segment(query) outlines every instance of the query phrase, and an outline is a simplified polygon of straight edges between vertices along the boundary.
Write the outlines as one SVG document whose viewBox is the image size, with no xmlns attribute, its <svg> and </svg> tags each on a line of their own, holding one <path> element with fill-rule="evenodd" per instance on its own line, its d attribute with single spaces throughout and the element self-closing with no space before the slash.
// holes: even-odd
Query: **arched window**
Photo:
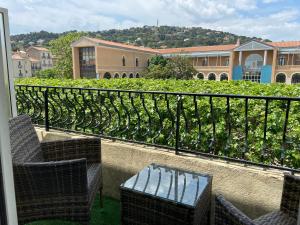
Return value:
<svg viewBox="0 0 300 225">
<path fill-rule="evenodd" d="M 293 74 L 291 83 L 293 84 L 297 84 L 300 83 L 300 73 L 295 73 L 297 74 Z"/>
<path fill-rule="evenodd" d="M 245 61 L 245 66 L 246 70 L 255 71 L 260 71 L 263 65 L 263 57 L 261 55 L 257 54 L 252 54 L 248 56 Z"/>
<path fill-rule="evenodd" d="M 127 77 L 126 73 L 123 73 L 122 78 L 126 78 Z"/>
<path fill-rule="evenodd" d="M 208 80 L 216 80 L 216 75 L 214 73 L 210 73 L 208 76 Z"/>
<path fill-rule="evenodd" d="M 131 73 L 129 76 L 129 78 L 134 78 L 133 74 Z"/>
<path fill-rule="evenodd" d="M 204 74 L 202 73 L 198 73 L 197 75 L 197 79 L 202 80 L 204 79 Z"/>
<path fill-rule="evenodd" d="M 261 55 L 257 54 L 252 54 L 248 56 L 245 61 L 245 67 L 244 69 L 245 71 L 243 75 L 243 80 L 249 81 L 261 83 L 261 70 L 263 66 L 263 58 Z"/>
<path fill-rule="evenodd" d="M 222 73 L 220 76 L 220 81 L 228 81 L 228 75 L 226 73 Z"/>
<path fill-rule="evenodd" d="M 136 75 L 136 78 L 139 78 L 140 76 L 138 72 Z"/>
<path fill-rule="evenodd" d="M 117 72 L 114 76 L 114 78 L 119 78 L 119 74 Z"/>
<path fill-rule="evenodd" d="M 111 74 L 108 72 L 107 71 L 104 75 L 105 80 L 106 79 L 110 79 L 111 78 Z"/>
<path fill-rule="evenodd" d="M 276 77 L 276 83 L 286 83 L 286 75 L 282 73 L 279 73 Z"/>
<path fill-rule="evenodd" d="M 139 65 L 139 60 L 140 59 L 136 58 L 136 67 L 140 66 Z"/>
<path fill-rule="evenodd" d="M 122 58 L 122 65 L 125 66 L 126 66 L 126 62 L 125 57 L 124 55 Z"/>
</svg>

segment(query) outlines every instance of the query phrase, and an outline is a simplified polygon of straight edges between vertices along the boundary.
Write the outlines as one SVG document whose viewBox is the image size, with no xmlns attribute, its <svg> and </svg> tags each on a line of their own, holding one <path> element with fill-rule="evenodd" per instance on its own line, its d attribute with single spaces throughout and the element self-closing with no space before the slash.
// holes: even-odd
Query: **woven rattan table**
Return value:
<svg viewBox="0 0 300 225">
<path fill-rule="evenodd" d="M 155 164 L 151 164 L 129 179 L 120 186 L 121 200 L 121 219 L 122 225 L 209 225 L 211 201 L 212 177 L 208 175 L 190 172 L 159 165 Z"/>
</svg>

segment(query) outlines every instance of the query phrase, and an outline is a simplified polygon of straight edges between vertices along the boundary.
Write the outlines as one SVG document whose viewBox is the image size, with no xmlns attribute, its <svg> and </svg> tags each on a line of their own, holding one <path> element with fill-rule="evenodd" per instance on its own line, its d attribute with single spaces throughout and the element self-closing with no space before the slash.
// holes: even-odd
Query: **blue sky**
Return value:
<svg viewBox="0 0 300 225">
<path fill-rule="evenodd" d="M 274 41 L 289 40 L 300 40 L 300 0 L 83 0 L 0 0 L 0 7 L 4 7 L 9 9 L 11 34 L 25 33 L 43 30 L 54 32 L 61 32 L 71 30 L 78 30 L 89 31 L 104 30 L 114 28 L 118 29 L 127 28 L 134 26 L 155 25 L 158 18 L 160 25 L 195 26 L 199 26 L 233 33 L 248 36 L 255 36 L 270 39 Z"/>
</svg>

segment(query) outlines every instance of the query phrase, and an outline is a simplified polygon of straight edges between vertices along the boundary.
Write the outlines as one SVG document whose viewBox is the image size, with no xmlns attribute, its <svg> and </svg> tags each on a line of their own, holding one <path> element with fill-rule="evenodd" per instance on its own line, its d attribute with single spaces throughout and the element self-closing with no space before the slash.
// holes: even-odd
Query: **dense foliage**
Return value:
<svg viewBox="0 0 300 225">
<path fill-rule="evenodd" d="M 46 79 L 49 78 L 64 78 L 61 76 L 59 76 L 59 72 L 54 68 L 49 68 L 51 69 L 48 69 L 36 71 L 35 76 L 38 78 Z"/>
<path fill-rule="evenodd" d="M 270 101 L 268 111 L 266 141 L 263 140 L 265 112 L 265 100 L 249 99 L 248 122 L 249 131 L 248 140 L 245 139 L 245 99 L 230 99 L 230 114 L 228 118 L 226 99 L 220 97 L 212 99 L 214 111 L 212 115 L 209 97 L 199 97 L 195 99 L 193 96 L 183 95 L 180 125 L 180 144 L 182 148 L 236 158 L 243 158 L 255 162 L 260 162 L 262 154 L 264 155 L 263 162 L 267 164 L 280 165 L 281 156 L 284 156 L 284 165 L 295 168 L 300 168 L 300 154 L 299 150 L 300 142 L 300 102 L 292 102 L 289 117 L 289 122 L 287 132 L 287 142 L 283 153 L 282 139 L 286 108 L 286 101 Z M 97 134 L 101 133 L 105 135 L 125 139 L 170 146 L 175 146 L 174 126 L 177 104 L 177 96 L 161 94 L 144 94 L 142 99 L 139 93 L 130 95 L 125 92 L 119 94 L 113 91 L 84 91 L 65 89 L 50 89 L 50 110 L 51 124 L 55 127 Z M 293 85 L 271 84 L 266 85 L 248 82 L 223 82 L 192 80 L 115 79 L 107 80 L 69 80 L 47 79 L 19 79 L 15 83 L 26 85 L 60 86 L 71 87 L 88 87 L 108 89 L 180 92 L 230 94 L 265 96 L 300 96 L 300 85 Z M 30 107 L 29 113 L 35 110 L 39 111 L 41 107 L 36 104 L 44 98 L 39 89 L 32 90 L 23 89 L 18 91 L 19 110 L 26 113 L 25 107 Z M 214 149 L 210 149 L 212 138 L 212 120 L 216 121 L 216 129 Z M 228 125 L 230 121 L 231 133 L 228 133 Z M 38 116 L 43 114 L 38 113 L 33 117 L 38 120 Z M 42 118 L 39 123 L 44 123 Z"/>
<path fill-rule="evenodd" d="M 55 70 L 60 72 L 56 75 L 59 77 L 70 78 L 73 72 L 72 55 L 72 51 L 71 44 L 75 41 L 86 35 L 86 33 L 82 32 L 74 32 L 61 36 L 57 39 L 53 40 L 49 42 L 51 53 L 56 56 L 56 61 L 54 69 Z"/>
<path fill-rule="evenodd" d="M 144 70 L 142 75 L 146 78 L 157 79 L 184 79 L 188 80 L 193 78 L 193 76 L 197 74 L 197 72 L 191 63 L 188 58 L 182 57 L 175 57 L 168 59 L 163 58 L 165 57 L 159 56 L 154 56 L 150 61 L 150 65 Z"/>
<path fill-rule="evenodd" d="M 65 79 L 48 79 L 26 78 L 16 79 L 16 84 L 29 85 L 58 86 L 71 87 L 94 88 L 112 89 L 131 90 L 157 91 L 178 92 L 201 93 L 230 94 L 250 95 L 261 96 L 279 96 L 300 97 L 300 85 L 270 84 L 263 84 L 241 81 L 231 81 L 223 82 L 196 80 L 165 80 L 143 79 L 142 78 L 136 79 L 109 79 L 111 80 L 103 79 L 99 80 L 93 79 L 81 79 L 77 80 Z"/>
<path fill-rule="evenodd" d="M 23 34 L 11 35 L 11 37 L 12 47 L 13 51 L 22 50 L 27 47 L 31 45 L 31 44 L 34 45 L 38 44 L 39 39 L 40 40 L 42 41 L 44 46 L 48 46 L 50 41 L 56 39 L 61 36 L 62 36 L 71 32 L 75 32 L 77 31 L 72 31 L 60 33 L 54 33 L 45 31 L 42 31 L 38 32 L 31 32 L 27 34 Z"/>
<path fill-rule="evenodd" d="M 239 37 L 243 43 L 252 39 L 261 40 L 263 39 L 253 37 L 253 38 L 235 35 L 227 32 L 216 31 L 199 27 L 190 27 L 192 28 L 185 27 L 163 26 L 158 27 L 150 26 L 145 26 L 143 27 L 139 27 L 120 30 L 113 29 L 104 31 L 88 32 L 88 36 L 102 38 L 106 40 L 128 43 L 139 46 L 145 46 L 154 48 L 169 47 L 187 47 L 201 45 L 208 45 L 231 44 L 235 43 Z M 39 39 L 44 40 L 44 45 L 47 46 L 50 41 L 73 31 L 62 33 L 51 33 L 44 31 L 34 32 L 27 34 L 12 35 L 11 39 L 13 42 L 13 48 L 14 50 L 28 47 L 30 42 L 36 43 Z"/>
</svg>

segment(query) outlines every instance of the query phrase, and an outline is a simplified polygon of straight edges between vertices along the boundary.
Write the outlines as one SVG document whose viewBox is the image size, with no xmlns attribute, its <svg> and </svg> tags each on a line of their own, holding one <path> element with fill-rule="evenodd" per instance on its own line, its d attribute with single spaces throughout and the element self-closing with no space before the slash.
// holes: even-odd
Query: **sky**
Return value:
<svg viewBox="0 0 300 225">
<path fill-rule="evenodd" d="M 8 8 L 10 19 L 10 29 L 12 34 L 26 33 L 44 30 L 51 32 L 62 32 L 71 30 L 90 31 L 94 31 L 112 29 L 120 29 L 148 25 L 156 25 L 157 19 L 160 25 L 185 26 L 189 27 L 194 26 L 230 32 L 235 34 L 253 37 L 254 36 L 273 40 L 271 41 L 294 40 L 300 40 L 300 0 L 0 0 L 0 7 Z"/>
</svg>

